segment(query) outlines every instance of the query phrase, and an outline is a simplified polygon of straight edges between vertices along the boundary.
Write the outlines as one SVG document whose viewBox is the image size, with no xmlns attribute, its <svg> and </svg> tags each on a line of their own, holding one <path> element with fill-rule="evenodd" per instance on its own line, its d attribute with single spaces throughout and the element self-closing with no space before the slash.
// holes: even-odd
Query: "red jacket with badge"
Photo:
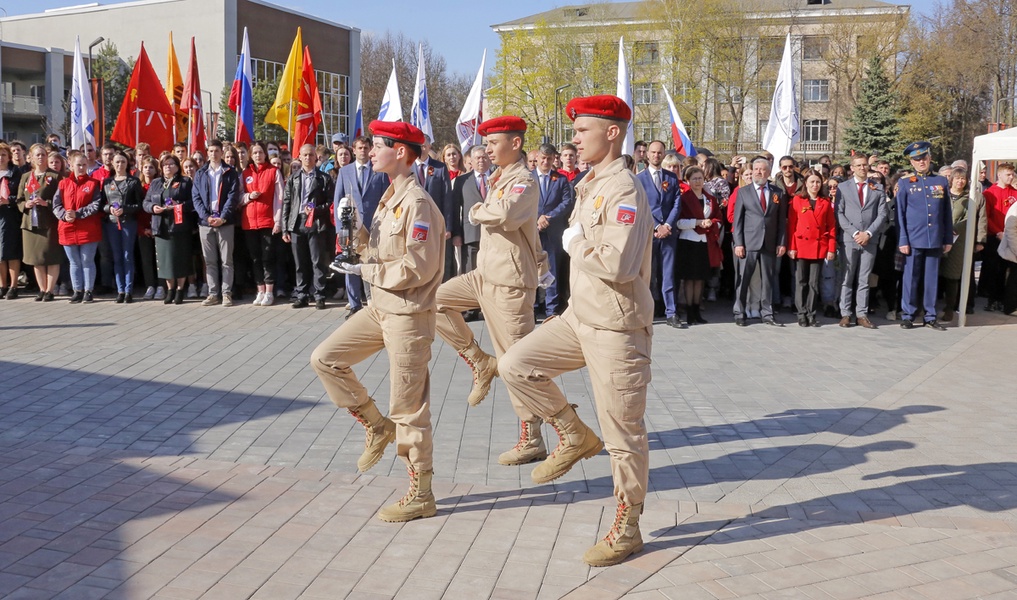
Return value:
<svg viewBox="0 0 1017 600">
<path fill-rule="evenodd" d="M 102 241 L 102 213 L 100 209 L 101 185 L 97 180 L 87 175 L 77 177 L 73 175 L 60 181 L 53 203 L 53 214 L 60 220 L 58 226 L 58 241 L 63 246 L 87 244 Z M 71 222 L 67 222 L 64 218 L 68 210 L 75 210 L 76 218 Z"/>
<path fill-rule="evenodd" d="M 797 259 L 814 260 L 825 259 L 828 252 L 836 252 L 836 219 L 831 201 L 822 197 L 817 198 L 814 210 L 808 198 L 795 195 L 792 200 L 788 216 L 789 250 L 797 252 Z"/>
<path fill-rule="evenodd" d="M 1012 187 L 1003 188 L 997 183 L 982 191 L 985 202 L 987 219 L 987 233 L 993 237 L 1004 231 L 1004 226 L 1005 216 L 1009 208 L 1017 199 L 1017 190 Z"/>
<path fill-rule="evenodd" d="M 258 191 L 261 195 L 257 198 L 248 200 L 241 213 L 241 228 L 245 230 L 272 229 L 276 224 L 276 213 L 277 207 L 281 215 L 281 198 L 276 199 L 278 173 L 278 169 L 267 162 L 259 165 L 252 162 L 243 172 L 243 182 L 246 201 L 248 194 Z"/>
</svg>

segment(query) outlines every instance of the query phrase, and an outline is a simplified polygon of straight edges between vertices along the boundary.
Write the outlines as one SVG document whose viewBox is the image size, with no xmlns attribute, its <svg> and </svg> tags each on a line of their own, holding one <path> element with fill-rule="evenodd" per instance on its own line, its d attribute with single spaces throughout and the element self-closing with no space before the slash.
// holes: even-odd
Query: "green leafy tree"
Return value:
<svg viewBox="0 0 1017 600">
<path fill-rule="evenodd" d="M 99 49 L 93 60 L 92 71 L 92 77 L 102 79 L 104 88 L 103 97 L 103 102 L 105 109 L 105 133 L 104 138 L 108 140 L 112 132 L 128 87 L 135 60 L 130 56 L 126 61 L 120 57 L 116 44 L 108 39 Z"/>
<path fill-rule="evenodd" d="M 263 79 L 254 83 L 252 91 L 254 125 L 254 138 L 260 140 L 287 140 L 288 134 L 284 129 L 274 124 L 268 124 L 264 122 L 265 116 L 273 104 L 278 90 L 279 81 L 275 79 L 269 80 Z M 218 130 L 215 135 L 209 134 L 209 137 L 218 137 L 224 140 L 234 140 L 236 116 L 229 107 L 229 98 L 231 85 L 225 85 L 220 96 Z"/>
<path fill-rule="evenodd" d="M 903 146 L 899 124 L 901 119 L 897 96 L 892 87 L 880 58 L 873 55 L 866 68 L 867 77 L 862 81 L 857 102 L 849 119 L 850 125 L 845 131 L 844 138 L 849 148 L 866 153 L 877 153 L 893 160 L 900 155 Z"/>
</svg>

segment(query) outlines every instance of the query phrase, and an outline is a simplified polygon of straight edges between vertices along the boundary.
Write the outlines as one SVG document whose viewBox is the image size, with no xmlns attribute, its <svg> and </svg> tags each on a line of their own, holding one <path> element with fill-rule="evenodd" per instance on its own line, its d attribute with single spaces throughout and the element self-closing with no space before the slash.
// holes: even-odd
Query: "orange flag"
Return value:
<svg viewBox="0 0 1017 600">
<path fill-rule="evenodd" d="M 183 90 L 183 83 L 173 41 L 172 32 L 169 32 L 169 41 L 166 90 L 167 99 L 175 110 L 176 132 L 174 141 L 186 141 L 188 130 L 188 113 L 180 107 Z"/>
<path fill-rule="evenodd" d="M 317 131 L 321 121 L 322 106 L 309 48 L 305 46 L 303 54 L 303 65 L 300 83 L 297 95 L 297 101 L 292 153 L 296 156 L 301 146 L 305 144 L 315 144 Z"/>
<path fill-rule="evenodd" d="M 194 38 L 192 36 L 190 59 L 188 68 L 183 87 L 183 92 L 180 105 L 181 110 L 185 112 L 189 123 L 188 144 L 188 154 L 192 155 L 197 151 L 205 152 L 206 136 L 201 92 L 196 55 Z"/>
<path fill-rule="evenodd" d="M 142 43 L 141 50 L 133 71 L 112 135 L 110 139 L 133 148 L 139 142 L 150 143 L 152 155 L 157 156 L 163 151 L 171 150 L 174 142 L 174 111 L 167 99 L 165 92 L 151 63 Z"/>
</svg>

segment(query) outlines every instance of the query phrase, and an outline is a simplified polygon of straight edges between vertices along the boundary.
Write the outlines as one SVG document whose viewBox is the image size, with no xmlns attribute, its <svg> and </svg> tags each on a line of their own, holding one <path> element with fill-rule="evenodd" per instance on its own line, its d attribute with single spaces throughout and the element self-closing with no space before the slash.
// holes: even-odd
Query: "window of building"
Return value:
<svg viewBox="0 0 1017 600">
<path fill-rule="evenodd" d="M 633 86 L 633 104 L 638 105 L 651 105 L 657 103 L 658 86 L 654 83 L 647 82 L 637 84 Z"/>
<path fill-rule="evenodd" d="M 826 58 L 829 54 L 830 46 L 829 38 L 822 36 L 811 36 L 804 36 L 802 42 L 803 60 L 818 60 Z"/>
<path fill-rule="evenodd" d="M 734 141 L 735 127 L 734 121 L 730 120 L 721 120 L 717 122 L 715 137 L 717 141 L 722 141 L 729 142 Z"/>
<path fill-rule="evenodd" d="M 758 129 L 757 140 L 762 141 L 765 135 L 766 130 L 768 126 L 768 119 L 761 119 L 758 123 Z"/>
<path fill-rule="evenodd" d="M 811 102 L 825 102 L 829 101 L 829 80 L 825 79 L 804 79 L 803 83 L 804 101 Z"/>
<path fill-rule="evenodd" d="M 337 132 L 346 132 L 350 130 L 349 78 L 345 75 L 319 70 L 315 70 L 316 79 L 322 104 L 322 126 L 317 135 L 317 143 L 329 144 L 331 135 Z M 252 59 L 252 74 L 254 79 L 253 84 L 262 79 L 275 79 L 282 75 L 285 65 L 278 62 L 259 59 Z"/>
<path fill-rule="evenodd" d="M 659 63 L 659 47 L 657 42 L 636 42 L 633 46 L 633 57 L 636 65 L 651 65 Z"/>
<path fill-rule="evenodd" d="M 732 84 L 722 84 L 724 83 L 718 85 L 718 99 L 723 103 L 741 103 L 743 100 L 742 88 L 738 85 Z"/>
<path fill-rule="evenodd" d="M 764 62 L 779 62 L 782 58 L 785 42 L 785 38 L 781 37 L 761 37 L 759 44 L 759 59 Z"/>
<path fill-rule="evenodd" d="M 827 119 L 804 120 L 803 137 L 803 142 L 828 142 L 829 124 Z"/>
<path fill-rule="evenodd" d="M 776 80 L 768 79 L 760 80 L 758 84 L 758 98 L 760 102 L 771 102 L 776 86 Z"/>
<path fill-rule="evenodd" d="M 643 121 L 634 123 L 634 135 L 636 139 L 648 141 L 653 140 L 660 139 L 663 129 L 661 124 L 653 121 Z"/>
</svg>

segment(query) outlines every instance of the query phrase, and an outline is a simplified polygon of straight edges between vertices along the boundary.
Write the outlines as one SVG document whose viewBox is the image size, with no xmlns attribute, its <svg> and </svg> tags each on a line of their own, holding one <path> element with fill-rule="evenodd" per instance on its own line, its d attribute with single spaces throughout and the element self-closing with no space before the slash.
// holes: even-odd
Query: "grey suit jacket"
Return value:
<svg viewBox="0 0 1017 600">
<path fill-rule="evenodd" d="M 481 225 L 471 225 L 468 219 L 469 213 L 473 206 L 484 202 L 477 186 L 476 173 L 472 171 L 458 177 L 453 184 L 456 189 L 457 200 L 461 194 L 462 201 L 461 226 L 463 243 L 479 243 L 481 235 Z"/>
<path fill-rule="evenodd" d="M 857 183 L 853 177 L 838 185 L 835 206 L 835 212 L 842 242 L 846 245 L 857 246 L 853 238 L 854 233 L 868 231 L 871 235 L 873 241 L 869 244 L 874 246 L 878 242 L 880 234 L 887 224 L 889 212 L 885 193 L 879 185 L 874 189 L 866 183 L 864 206 L 859 203 Z"/>
<path fill-rule="evenodd" d="M 732 232 L 734 246 L 744 246 L 748 252 L 766 252 L 775 254 L 778 247 L 787 245 L 787 214 L 789 199 L 780 189 L 768 182 L 768 200 L 766 212 L 764 213 L 754 184 L 739 187 L 736 199 Z"/>
</svg>

